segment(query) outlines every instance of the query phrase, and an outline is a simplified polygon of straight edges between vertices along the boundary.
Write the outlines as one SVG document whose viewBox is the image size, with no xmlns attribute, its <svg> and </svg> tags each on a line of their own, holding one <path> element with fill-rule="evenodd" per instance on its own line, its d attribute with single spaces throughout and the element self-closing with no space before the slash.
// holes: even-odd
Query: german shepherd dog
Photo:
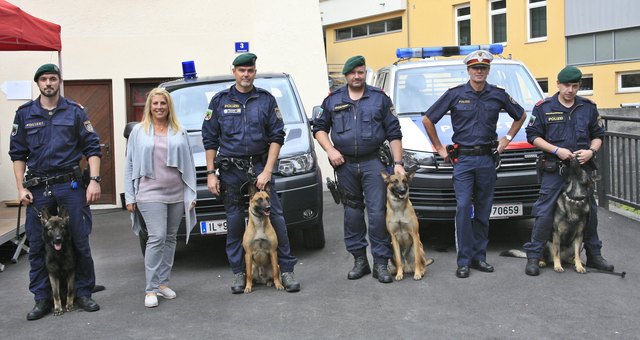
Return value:
<svg viewBox="0 0 640 340">
<path fill-rule="evenodd" d="M 52 291 L 54 306 L 53 314 L 56 316 L 62 315 L 65 311 L 68 312 L 74 310 L 75 291 L 75 257 L 69 227 L 69 217 L 67 209 L 61 205 L 57 216 L 50 214 L 49 210 L 45 207 L 40 209 L 40 216 L 43 227 L 43 239 L 45 246 L 45 263 L 49 276 Z M 61 294 L 66 290 L 66 306 L 63 310 Z M 66 289 L 62 285 L 66 283 Z"/>
<path fill-rule="evenodd" d="M 572 158 L 569 163 L 568 172 L 563 189 L 556 203 L 552 240 L 547 243 L 542 259 L 539 264 L 543 268 L 549 260 L 553 260 L 554 271 L 563 272 L 562 261 L 574 264 L 577 273 L 587 273 L 580 258 L 580 253 L 583 241 L 584 231 L 590 211 L 590 202 L 595 182 L 581 166 L 576 158 Z"/>
<path fill-rule="evenodd" d="M 277 250 L 278 243 L 276 233 L 270 221 L 270 200 L 269 191 L 258 191 L 254 184 L 249 186 L 249 217 L 247 226 L 243 236 L 243 240 L 242 244 L 245 252 L 246 273 L 247 275 L 244 293 L 250 293 L 254 282 L 266 285 L 270 287 L 273 284 L 277 290 L 283 290 L 284 288 L 280 280 L 280 272 L 278 263 Z"/>
<path fill-rule="evenodd" d="M 389 175 L 386 171 L 382 171 L 381 175 L 386 183 L 387 193 L 386 218 L 386 226 L 391 238 L 393 250 L 393 262 L 395 267 L 396 273 L 395 279 L 398 281 L 403 279 L 405 271 L 414 273 L 413 280 L 421 280 L 426 272 L 426 266 L 430 265 L 433 261 L 432 259 L 426 259 L 424 250 L 419 234 L 419 225 L 418 220 L 411 202 L 409 199 L 409 183 L 416 172 L 408 172 L 403 176 L 393 174 Z"/>
</svg>

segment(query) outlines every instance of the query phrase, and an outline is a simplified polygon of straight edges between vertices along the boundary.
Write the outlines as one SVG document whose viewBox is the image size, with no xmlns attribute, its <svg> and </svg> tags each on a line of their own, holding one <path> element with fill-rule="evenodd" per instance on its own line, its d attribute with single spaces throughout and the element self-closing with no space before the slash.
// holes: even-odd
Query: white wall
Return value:
<svg viewBox="0 0 640 340">
<path fill-rule="evenodd" d="M 62 25 L 62 56 L 63 78 L 69 80 L 94 79 L 111 79 L 113 83 L 114 147 L 116 178 L 116 193 L 122 192 L 125 141 L 121 134 L 126 120 L 126 107 L 124 79 L 154 77 L 178 77 L 182 76 L 181 61 L 194 59 L 199 76 L 230 73 L 230 63 L 235 56 L 234 42 L 250 41 L 250 50 L 258 55 L 257 66 L 258 72 L 279 71 L 292 74 L 309 116 L 314 105 L 319 105 L 328 92 L 327 74 L 318 1 L 281 0 L 267 1 L 260 0 L 232 1 L 193 0 L 185 1 L 159 0 L 112 0 L 104 2 L 68 0 L 47 1 L 41 0 L 9 0 L 12 4 L 37 17 Z M 44 63 L 58 63 L 56 52 L 0 52 L 0 85 L 6 81 L 31 80 L 33 98 L 39 94 L 32 80 L 35 70 Z M 11 161 L 8 155 L 9 137 L 15 111 L 24 100 L 9 100 L 0 92 L 0 200 L 13 199 L 17 197 Z M 319 147 L 318 152 L 323 161 L 326 157 Z"/>
</svg>

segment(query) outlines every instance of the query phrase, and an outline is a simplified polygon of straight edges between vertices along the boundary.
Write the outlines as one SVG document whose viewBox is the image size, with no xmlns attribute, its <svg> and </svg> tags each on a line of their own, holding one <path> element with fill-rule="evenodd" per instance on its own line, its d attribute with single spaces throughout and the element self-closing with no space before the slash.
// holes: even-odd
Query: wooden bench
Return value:
<svg viewBox="0 0 640 340">
<path fill-rule="evenodd" d="M 18 246 L 11 260 L 15 264 L 20 254 L 23 249 L 28 252 L 29 248 L 25 245 L 26 237 L 24 224 L 26 219 L 25 215 L 26 207 L 22 206 L 21 211 L 20 224 L 18 234 L 16 234 L 16 226 L 18 210 L 18 207 L 7 207 L 3 202 L 0 206 L 0 245 L 1 245 L 7 242 L 12 242 Z M 0 263 L 0 272 L 4 270 L 4 264 Z"/>
</svg>

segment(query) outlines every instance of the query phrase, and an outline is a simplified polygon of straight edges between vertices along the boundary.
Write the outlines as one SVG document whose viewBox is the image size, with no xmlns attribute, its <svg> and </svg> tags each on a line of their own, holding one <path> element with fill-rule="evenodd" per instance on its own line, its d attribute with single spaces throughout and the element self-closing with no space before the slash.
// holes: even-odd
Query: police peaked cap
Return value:
<svg viewBox="0 0 640 340">
<path fill-rule="evenodd" d="M 582 75 L 581 71 L 577 68 L 572 66 L 568 66 L 564 68 L 558 73 L 557 80 L 561 83 L 576 83 L 580 82 Z"/>
<path fill-rule="evenodd" d="M 255 54 L 251 53 L 243 53 L 235 58 L 232 64 L 234 67 L 237 66 L 254 66 L 256 61 L 257 57 Z"/>
<path fill-rule="evenodd" d="M 491 53 L 485 50 L 478 50 L 471 53 L 465 57 L 464 62 L 468 67 L 476 66 L 480 66 L 489 67 L 493 57 Z"/>
<path fill-rule="evenodd" d="M 44 74 L 50 73 L 54 73 L 60 76 L 60 70 L 58 66 L 54 64 L 44 64 L 38 68 L 34 76 L 34 81 L 37 82 L 40 76 Z"/>
<path fill-rule="evenodd" d="M 356 67 L 365 65 L 365 58 L 362 56 L 354 56 L 350 58 L 345 62 L 342 72 L 342 74 L 345 75 L 349 73 Z"/>
</svg>

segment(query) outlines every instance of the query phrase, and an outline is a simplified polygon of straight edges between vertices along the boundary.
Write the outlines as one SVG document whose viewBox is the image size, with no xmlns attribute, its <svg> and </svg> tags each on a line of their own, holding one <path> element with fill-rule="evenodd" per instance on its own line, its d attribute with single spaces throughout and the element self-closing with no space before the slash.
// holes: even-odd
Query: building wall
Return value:
<svg viewBox="0 0 640 340">
<path fill-rule="evenodd" d="M 608 28 L 616 27 L 620 28 L 618 19 L 622 17 L 625 27 L 640 26 L 640 19 L 628 13 L 636 13 L 639 5 L 634 0 L 615 0 L 604 3 L 598 0 L 567 0 L 563 1 L 547 0 L 547 38 L 541 41 L 532 42 L 528 41 L 527 0 L 520 1 L 507 1 L 507 42 L 504 48 L 503 56 L 522 61 L 527 65 L 537 79 L 546 79 L 549 84 L 549 94 L 556 93 L 556 75 L 566 64 L 566 46 L 565 17 L 568 21 L 567 29 L 575 33 L 593 32 L 604 28 L 601 24 L 606 24 Z M 366 53 L 369 66 L 376 70 L 397 60 L 394 48 L 401 47 L 448 46 L 456 45 L 455 6 L 463 4 L 471 4 L 471 44 L 486 44 L 490 42 L 489 0 L 407 0 L 406 10 L 400 12 L 403 16 L 403 32 L 394 37 L 383 35 L 376 37 L 375 44 L 366 43 L 367 38 L 349 40 L 335 43 L 327 38 L 327 63 L 343 63 L 345 55 L 350 55 Z M 640 71 L 640 60 L 631 62 L 602 64 L 595 66 L 578 66 L 586 74 L 594 74 L 594 90 L 588 97 L 602 107 L 618 108 L 621 103 L 640 102 L 640 93 L 617 93 L 616 73 L 622 71 Z M 346 7 L 350 0 L 328 0 L 320 3 L 320 7 L 325 16 L 336 10 L 342 13 L 351 13 L 351 21 L 336 22 L 324 28 L 326 36 L 335 36 L 335 29 L 378 20 L 382 17 L 362 17 L 359 13 L 371 13 L 369 7 L 376 8 L 380 2 L 374 1 L 360 4 L 362 10 L 349 12 L 338 6 L 341 2 Z M 598 20 L 582 19 L 582 14 L 590 16 L 599 16 Z M 598 10 L 599 6 L 614 7 L 603 11 Z M 565 16 L 565 3 L 572 11 Z M 402 35 L 407 38 L 402 45 Z M 325 7 L 325 3 L 331 3 L 331 7 Z M 394 53 L 388 53 L 386 49 L 392 49 Z"/>
<path fill-rule="evenodd" d="M 254 0 L 244 1 L 245 7 L 241 7 L 235 2 L 200 0 L 181 2 L 167 0 L 145 1 L 113 0 L 106 2 L 59 0 L 54 2 L 41 0 L 11 0 L 12 4 L 35 16 L 62 25 L 62 56 L 63 78 L 69 80 L 96 79 L 111 79 L 113 84 L 113 104 L 114 148 L 117 192 L 122 192 L 125 141 L 121 134 L 126 121 L 125 78 L 182 77 L 181 61 L 194 59 L 199 76 L 230 73 L 230 65 L 235 55 L 234 42 L 249 41 L 251 52 L 258 54 L 257 66 L 258 72 L 277 71 L 289 73 L 293 76 L 309 116 L 314 105 L 319 105 L 328 91 L 327 75 L 318 2 L 291 0 L 268 1 Z M 56 52 L 0 52 L 0 85 L 6 81 L 25 80 L 31 81 L 33 99 L 39 94 L 32 80 L 35 70 L 44 63 L 58 63 Z M 0 175 L 4 178 L 0 183 L 0 200 L 13 199 L 17 197 L 11 161 L 8 155 L 10 133 L 15 111 L 25 100 L 7 100 L 5 95 L 0 94 Z"/>
</svg>

